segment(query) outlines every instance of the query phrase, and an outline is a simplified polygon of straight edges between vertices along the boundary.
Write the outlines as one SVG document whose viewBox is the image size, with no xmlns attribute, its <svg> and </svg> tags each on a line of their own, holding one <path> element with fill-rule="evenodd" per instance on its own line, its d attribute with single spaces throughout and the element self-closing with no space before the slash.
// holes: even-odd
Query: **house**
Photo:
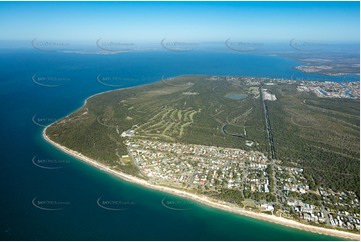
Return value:
<svg viewBox="0 0 361 242">
<path fill-rule="evenodd" d="M 303 213 L 303 216 L 304 220 L 311 221 L 311 215 L 308 213 Z"/>
<path fill-rule="evenodd" d="M 121 137 L 131 137 L 135 135 L 135 131 L 130 129 L 129 130 L 122 132 Z"/>
<path fill-rule="evenodd" d="M 262 208 L 266 210 L 267 211 L 274 211 L 274 206 L 270 204 L 269 204 L 265 203 L 267 204 L 262 204 L 261 207 Z"/>
<path fill-rule="evenodd" d="M 267 184 L 264 184 L 264 189 L 265 193 L 269 193 L 269 189 Z"/>
<path fill-rule="evenodd" d="M 313 209 L 314 209 L 313 205 L 310 205 L 305 203 L 304 206 L 301 207 L 301 211 L 307 213 L 313 213 Z"/>
</svg>

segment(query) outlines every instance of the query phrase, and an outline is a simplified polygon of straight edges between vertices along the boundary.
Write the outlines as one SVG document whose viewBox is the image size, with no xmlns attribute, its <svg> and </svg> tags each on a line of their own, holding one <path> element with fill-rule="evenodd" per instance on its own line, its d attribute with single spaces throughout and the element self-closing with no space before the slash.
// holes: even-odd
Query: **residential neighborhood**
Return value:
<svg viewBox="0 0 361 242">
<path fill-rule="evenodd" d="M 149 182 L 184 189 L 196 191 L 216 191 L 220 192 L 225 190 L 241 192 L 241 199 L 256 204 L 261 211 L 272 212 L 277 208 L 282 216 L 316 224 L 341 228 L 349 230 L 360 230 L 359 200 L 354 192 L 337 192 L 321 187 L 316 190 L 311 190 L 306 179 L 303 168 L 282 166 L 278 160 L 269 160 L 263 153 L 256 151 L 247 151 L 239 149 L 187 144 L 161 142 L 161 141 L 132 138 L 127 140 L 128 154 L 132 158 L 142 174 L 149 179 Z M 273 196 L 261 196 L 258 200 L 258 194 L 274 194 L 276 199 L 266 199 Z M 270 185 L 272 178 L 276 181 L 274 186 Z"/>
<path fill-rule="evenodd" d="M 341 98 L 360 99 L 360 82 L 333 82 L 325 81 L 327 82 L 313 81 L 303 81 L 298 85 L 297 90 L 301 92 L 313 92 L 316 96 L 326 98 Z"/>
</svg>

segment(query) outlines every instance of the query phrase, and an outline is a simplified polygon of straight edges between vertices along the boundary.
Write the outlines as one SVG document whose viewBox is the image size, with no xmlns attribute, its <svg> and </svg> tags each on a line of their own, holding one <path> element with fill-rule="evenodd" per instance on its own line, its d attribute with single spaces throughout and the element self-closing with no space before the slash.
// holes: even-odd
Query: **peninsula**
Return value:
<svg viewBox="0 0 361 242">
<path fill-rule="evenodd" d="M 96 167 L 130 182 L 190 199 L 220 209 L 304 230 L 355 240 L 359 240 L 360 219 L 359 210 L 360 195 L 359 190 L 359 83 L 298 82 L 290 80 L 267 78 L 207 76 L 190 75 L 166 79 L 152 84 L 100 94 L 89 98 L 79 110 L 45 128 L 42 134 L 46 140 L 63 151 Z"/>
</svg>

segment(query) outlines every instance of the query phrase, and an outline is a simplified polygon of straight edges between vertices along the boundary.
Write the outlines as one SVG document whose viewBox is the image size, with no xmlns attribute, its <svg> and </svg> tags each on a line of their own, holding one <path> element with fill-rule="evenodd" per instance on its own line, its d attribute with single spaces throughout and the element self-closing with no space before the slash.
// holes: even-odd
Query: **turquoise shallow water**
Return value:
<svg viewBox="0 0 361 242">
<path fill-rule="evenodd" d="M 189 73 L 219 75 L 247 75 L 270 76 L 274 73 L 279 77 L 299 74 L 300 79 L 304 75 L 292 69 L 294 62 L 276 57 L 249 56 L 218 53 L 187 53 L 183 55 L 165 52 L 143 53 L 127 53 L 119 55 L 81 55 L 28 51 L 0 51 L 0 104 L 1 123 L 0 127 L 1 139 L 0 185 L 1 189 L 0 210 L 0 239 L 5 240 L 336 240 L 337 238 L 301 231 L 221 211 L 186 200 L 128 183 L 88 165 L 61 152 L 43 140 L 41 136 L 42 126 L 62 117 L 80 107 L 87 96 L 116 88 L 96 81 L 99 74 L 114 85 L 131 86 L 158 81 L 163 75 L 172 76 Z M 35 166 L 32 162 L 35 156 L 47 162 L 45 166 L 57 162 L 61 169 L 46 169 Z M 58 87 L 47 87 L 33 83 L 34 74 L 44 84 L 56 84 Z M 111 210 L 100 207 L 99 203 L 118 210 Z M 168 208 L 173 207 L 186 209 L 177 210 Z M 223 67 L 218 65 L 224 63 Z"/>
</svg>

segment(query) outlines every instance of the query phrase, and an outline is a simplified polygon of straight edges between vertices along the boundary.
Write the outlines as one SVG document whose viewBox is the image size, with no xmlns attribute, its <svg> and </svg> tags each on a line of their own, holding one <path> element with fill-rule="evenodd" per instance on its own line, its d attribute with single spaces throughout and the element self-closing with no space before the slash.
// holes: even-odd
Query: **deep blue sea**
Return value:
<svg viewBox="0 0 361 242">
<path fill-rule="evenodd" d="M 273 56 L 261 56 L 232 53 L 217 53 L 197 52 L 177 53 L 166 51 L 137 53 L 133 52 L 109 55 L 51 53 L 25 49 L 23 50 L 0 50 L 0 132 L 1 136 L 0 143 L 1 156 L 0 167 L 0 240 L 7 240 L 334 240 L 338 238 L 301 231 L 233 214 L 215 209 L 163 193 L 131 184 L 87 165 L 58 150 L 43 140 L 41 134 L 44 126 L 70 113 L 83 105 L 84 100 L 91 95 L 108 90 L 154 82 L 166 77 L 187 74 L 232 75 L 288 78 L 299 79 L 327 79 L 323 76 L 307 75 L 293 69 L 297 62 Z M 49 165 L 60 169 L 47 169 L 36 166 L 42 160 L 45 167 Z M 187 209 L 171 209 L 163 204 L 182 207 Z M 113 210 L 101 208 L 98 203 L 114 208 Z M 334 77 L 328 79 L 340 81 L 345 77 Z"/>
</svg>

